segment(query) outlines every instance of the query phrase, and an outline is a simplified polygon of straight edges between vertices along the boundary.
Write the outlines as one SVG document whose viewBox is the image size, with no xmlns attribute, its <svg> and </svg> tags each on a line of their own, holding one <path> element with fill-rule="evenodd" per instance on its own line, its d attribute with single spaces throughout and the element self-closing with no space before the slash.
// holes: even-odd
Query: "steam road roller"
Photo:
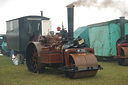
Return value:
<svg viewBox="0 0 128 85">
<path fill-rule="evenodd" d="M 85 40 L 79 37 L 75 39 L 73 37 L 73 16 L 74 6 L 73 5 L 67 6 L 68 16 L 68 33 L 64 28 L 62 25 L 62 29 L 59 27 L 56 29 L 60 32 L 56 33 L 52 32 L 54 31 L 49 32 L 49 34 L 44 36 L 42 35 L 41 34 L 38 38 L 38 41 L 31 41 L 28 45 L 26 51 L 26 61 L 27 67 L 30 72 L 38 73 L 42 73 L 45 69 L 45 67 L 49 67 L 54 68 L 58 70 L 64 71 L 67 77 L 72 78 L 90 77 L 95 76 L 98 70 L 103 68 L 98 64 L 96 57 L 94 55 L 94 50 L 91 48 L 87 48 L 89 47 L 85 44 Z"/>
<path fill-rule="evenodd" d="M 125 26 L 125 17 L 120 17 L 120 26 L 121 30 L 120 28 L 121 32 L 121 36 L 119 40 L 118 38 L 117 45 L 117 54 L 116 59 L 117 57 L 118 63 L 119 65 L 128 66 L 128 34 L 126 34 L 125 29 L 126 31 Z"/>
</svg>

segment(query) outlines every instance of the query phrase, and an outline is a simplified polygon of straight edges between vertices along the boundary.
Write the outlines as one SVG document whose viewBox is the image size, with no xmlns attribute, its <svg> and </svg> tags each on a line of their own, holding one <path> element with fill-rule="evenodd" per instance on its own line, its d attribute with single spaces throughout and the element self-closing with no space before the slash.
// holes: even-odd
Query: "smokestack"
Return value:
<svg viewBox="0 0 128 85">
<path fill-rule="evenodd" d="M 39 11 L 41 12 L 41 16 L 43 16 L 43 11 Z"/>
<path fill-rule="evenodd" d="M 124 38 L 125 36 L 125 17 L 120 17 L 120 28 L 121 34 L 121 38 Z"/>
<path fill-rule="evenodd" d="M 126 40 L 128 43 L 128 35 L 126 35 Z"/>
<path fill-rule="evenodd" d="M 73 40 L 73 36 L 74 26 L 74 6 L 75 5 L 71 4 L 67 6 L 67 11 L 68 15 L 67 13 L 68 19 L 68 36 L 69 40 Z"/>
</svg>

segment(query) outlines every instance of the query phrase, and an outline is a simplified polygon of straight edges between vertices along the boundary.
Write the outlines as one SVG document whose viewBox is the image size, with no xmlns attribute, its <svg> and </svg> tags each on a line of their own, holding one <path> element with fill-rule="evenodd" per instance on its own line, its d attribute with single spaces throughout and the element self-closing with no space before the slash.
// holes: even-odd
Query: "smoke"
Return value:
<svg viewBox="0 0 128 85">
<path fill-rule="evenodd" d="M 9 0 L 0 0 L 0 6 L 4 6 Z"/>
<path fill-rule="evenodd" d="M 128 7 L 125 1 L 126 0 L 78 0 L 72 3 L 75 7 L 84 6 L 90 8 L 91 7 L 95 7 L 99 9 L 100 10 L 104 9 L 105 8 L 111 8 L 117 11 L 120 11 L 123 16 L 128 16 L 128 10 L 127 9 Z"/>
<path fill-rule="evenodd" d="M 91 7 L 92 6 L 96 6 L 97 4 L 97 0 L 78 0 L 72 3 L 72 4 L 77 7 L 82 6 Z"/>
</svg>

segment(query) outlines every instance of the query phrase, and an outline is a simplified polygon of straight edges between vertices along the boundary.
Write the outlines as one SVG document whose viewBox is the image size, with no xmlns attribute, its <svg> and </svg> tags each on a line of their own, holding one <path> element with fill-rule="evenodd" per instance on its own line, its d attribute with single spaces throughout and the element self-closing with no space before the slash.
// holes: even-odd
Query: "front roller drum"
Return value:
<svg viewBox="0 0 128 85">
<path fill-rule="evenodd" d="M 88 77 L 92 77 L 96 75 L 97 71 L 98 70 L 93 70 L 95 71 L 90 71 L 78 72 L 65 72 L 65 75 L 70 78 L 79 78 Z"/>
<path fill-rule="evenodd" d="M 124 56 L 124 58 L 120 58 L 118 59 L 118 63 L 119 65 L 128 66 L 128 47 L 121 47 L 121 56 Z"/>
<path fill-rule="evenodd" d="M 78 71 L 76 72 L 72 72 L 66 71 L 65 73 L 67 77 L 72 78 L 76 78 L 87 77 L 91 77 L 95 76 L 98 70 L 99 69 L 95 69 L 93 68 L 98 68 L 98 63 L 96 58 L 93 54 L 89 53 L 82 53 L 80 54 L 70 54 L 69 60 L 70 66 L 70 67 L 74 68 L 72 67 L 77 67 L 78 69 Z M 82 70 L 82 69 L 86 69 L 87 70 Z"/>
</svg>

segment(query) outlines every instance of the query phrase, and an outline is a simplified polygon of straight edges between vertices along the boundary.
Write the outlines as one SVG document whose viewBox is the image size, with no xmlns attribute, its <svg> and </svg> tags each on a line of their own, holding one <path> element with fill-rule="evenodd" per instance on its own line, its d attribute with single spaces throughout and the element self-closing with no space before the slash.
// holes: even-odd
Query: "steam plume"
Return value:
<svg viewBox="0 0 128 85">
<path fill-rule="evenodd" d="M 125 0 L 78 0 L 72 3 L 72 4 L 77 7 L 82 6 L 89 7 L 87 8 L 92 7 L 96 7 L 100 10 L 104 8 L 114 8 L 112 9 L 116 10 L 120 11 L 122 15 L 128 16 L 128 12 L 127 8 L 128 8 L 126 4 L 125 5 Z"/>
<path fill-rule="evenodd" d="M 0 6 L 2 6 L 6 4 L 9 0 L 0 0 Z"/>
</svg>

